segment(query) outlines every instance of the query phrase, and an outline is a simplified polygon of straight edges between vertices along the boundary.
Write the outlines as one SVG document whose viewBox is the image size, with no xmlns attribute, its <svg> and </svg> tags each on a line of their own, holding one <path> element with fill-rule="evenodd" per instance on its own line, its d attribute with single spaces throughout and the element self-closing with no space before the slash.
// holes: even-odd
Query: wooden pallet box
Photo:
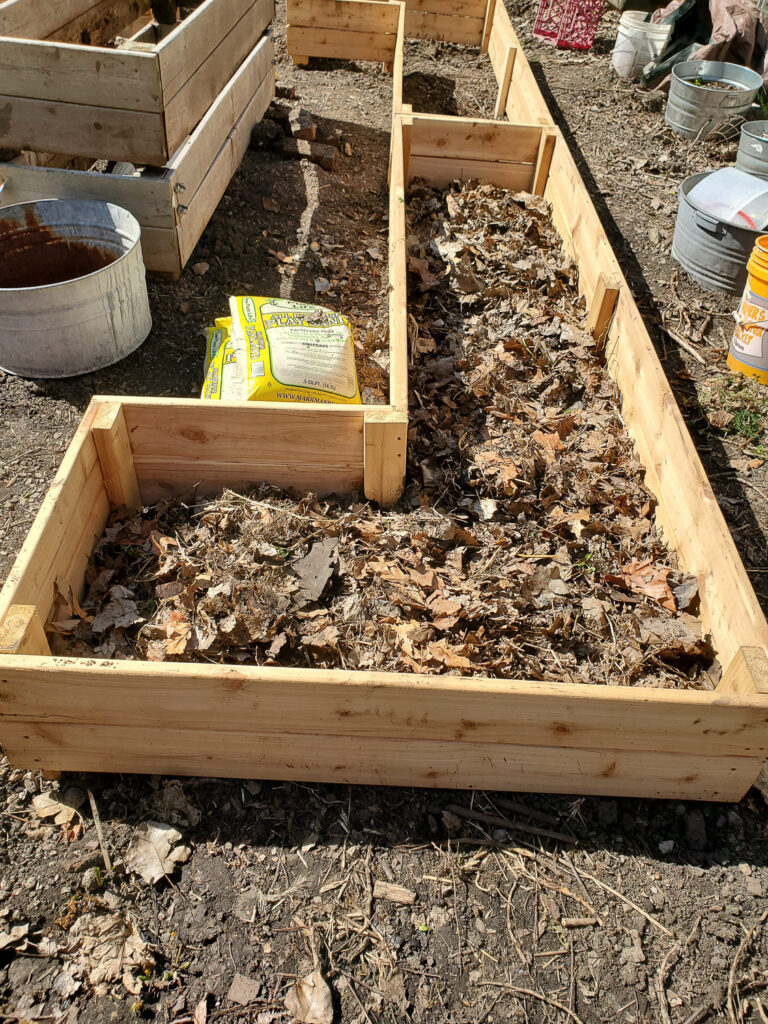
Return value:
<svg viewBox="0 0 768 1024">
<path fill-rule="evenodd" d="M 110 0 L 111 17 L 106 17 L 104 0 L 63 0 L 54 4 L 43 0 L 8 0 L 0 5 L 0 111 L 0 148 L 49 152 L 68 156 L 130 161 L 136 164 L 162 167 L 172 158 L 260 39 L 273 18 L 274 0 L 206 0 L 188 17 L 162 34 L 149 21 L 147 0 Z M 117 46 L 104 45 L 122 24 L 125 33 L 139 31 Z"/>
<path fill-rule="evenodd" d="M 138 220 L 142 230 L 141 245 L 146 268 L 155 273 L 175 276 L 181 272 L 248 148 L 252 129 L 261 119 L 274 96 L 273 39 L 267 34 L 257 43 L 192 132 L 164 168 L 146 168 L 137 176 L 76 169 L 54 163 L 36 167 L 27 162 L 31 154 L 0 164 L 0 178 L 6 182 L 1 198 L 4 205 L 50 198 L 87 199 L 112 202 L 129 210 Z"/>
</svg>

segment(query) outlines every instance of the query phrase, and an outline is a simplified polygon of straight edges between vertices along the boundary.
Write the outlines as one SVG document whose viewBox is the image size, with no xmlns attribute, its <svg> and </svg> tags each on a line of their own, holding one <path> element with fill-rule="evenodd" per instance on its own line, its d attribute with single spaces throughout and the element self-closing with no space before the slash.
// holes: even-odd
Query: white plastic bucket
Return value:
<svg viewBox="0 0 768 1024">
<path fill-rule="evenodd" d="M 644 67 L 661 53 L 667 42 L 673 26 L 669 24 L 655 24 L 644 20 L 648 14 L 642 11 L 628 10 L 621 15 L 617 36 L 611 59 L 611 67 L 621 78 L 630 80 L 639 78 Z"/>
<path fill-rule="evenodd" d="M 150 333 L 151 321 L 138 223 L 131 213 L 111 203 L 80 200 L 43 200 L 0 208 L 0 369 L 22 377 L 55 378 L 74 376 L 103 368 L 132 353 Z"/>
</svg>

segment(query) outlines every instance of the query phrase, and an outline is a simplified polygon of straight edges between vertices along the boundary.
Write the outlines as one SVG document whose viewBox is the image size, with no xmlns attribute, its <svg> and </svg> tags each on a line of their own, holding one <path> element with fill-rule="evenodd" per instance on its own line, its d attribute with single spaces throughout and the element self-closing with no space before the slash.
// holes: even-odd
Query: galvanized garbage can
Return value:
<svg viewBox="0 0 768 1024">
<path fill-rule="evenodd" d="M 749 111 L 762 84 L 762 77 L 751 69 L 735 64 L 719 61 L 692 60 L 679 63 L 673 67 L 665 116 L 665 120 L 675 133 L 686 138 L 705 138 L 717 130 L 726 135 L 735 135 L 737 120 Z M 722 90 L 707 87 L 711 82 L 721 82 L 734 88 Z"/>
<path fill-rule="evenodd" d="M 735 166 L 745 172 L 762 176 L 768 176 L 768 120 L 758 120 L 760 121 L 745 122 L 741 127 L 740 139 Z"/>
<path fill-rule="evenodd" d="M 145 340 L 152 327 L 140 241 L 140 225 L 130 212 L 108 202 L 51 199 L 18 204 L 0 209 L 0 369 L 23 377 L 54 378 L 74 376 L 103 368 L 129 355 Z"/>
<path fill-rule="evenodd" d="M 734 226 L 699 208 L 689 199 L 689 193 L 703 179 L 713 172 L 709 171 L 687 177 L 680 186 L 678 210 L 671 252 L 673 257 L 697 283 L 706 289 L 741 295 L 747 278 L 746 265 L 756 240 L 764 231 Z"/>
</svg>

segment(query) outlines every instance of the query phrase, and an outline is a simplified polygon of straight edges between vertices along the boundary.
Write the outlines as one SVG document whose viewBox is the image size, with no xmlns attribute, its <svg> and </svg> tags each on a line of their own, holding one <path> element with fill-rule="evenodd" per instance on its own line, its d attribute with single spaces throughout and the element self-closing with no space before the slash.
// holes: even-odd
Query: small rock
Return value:
<svg viewBox="0 0 768 1024">
<path fill-rule="evenodd" d="M 190 311 L 191 305 L 188 301 L 184 300 L 179 303 L 179 309 L 182 314 L 186 315 Z"/>
<path fill-rule="evenodd" d="M 241 974 L 236 973 L 228 991 L 227 996 L 230 1001 L 243 1005 L 253 1002 L 257 999 L 261 988 L 261 984 Z"/>
<path fill-rule="evenodd" d="M 753 876 L 747 879 L 746 886 L 748 892 L 753 896 L 760 898 L 764 895 L 763 887 L 761 881 Z"/>
<path fill-rule="evenodd" d="M 192 265 L 192 270 L 194 274 L 201 277 L 205 275 L 209 271 L 210 267 L 209 263 L 205 261 L 201 261 Z"/>
<path fill-rule="evenodd" d="M 667 854 L 671 852 L 674 848 L 675 844 L 673 840 L 663 840 L 658 843 L 658 847 L 659 851 L 663 854 Z"/>
<path fill-rule="evenodd" d="M 101 873 L 98 867 L 89 867 L 83 873 L 81 881 L 83 889 L 88 893 L 96 893 L 101 889 L 102 885 Z"/>
<path fill-rule="evenodd" d="M 311 141 L 315 139 L 317 132 L 316 125 L 309 112 L 304 108 L 299 107 L 291 111 L 289 117 L 289 124 L 292 136 L 296 139 Z"/>
</svg>

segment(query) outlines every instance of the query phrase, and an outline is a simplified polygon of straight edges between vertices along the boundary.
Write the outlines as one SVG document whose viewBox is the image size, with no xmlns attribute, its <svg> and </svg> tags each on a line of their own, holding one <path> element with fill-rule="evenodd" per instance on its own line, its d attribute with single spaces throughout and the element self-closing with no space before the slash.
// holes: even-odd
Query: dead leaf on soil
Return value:
<svg viewBox="0 0 768 1024">
<path fill-rule="evenodd" d="M 137 992 L 133 970 L 154 964 L 154 958 L 148 946 L 140 937 L 134 927 L 120 911 L 106 914 L 87 913 L 80 916 L 68 932 L 75 940 L 69 951 L 76 952 L 79 965 L 92 986 L 97 987 L 122 979 L 129 991 Z"/>
<path fill-rule="evenodd" d="M 134 595 L 133 591 L 121 585 L 115 585 L 108 590 L 109 601 L 94 618 L 91 624 L 91 628 L 94 633 L 102 633 L 108 629 L 125 628 L 144 621 L 143 617 L 139 613 L 136 603 L 133 599 Z"/>
<path fill-rule="evenodd" d="M 85 798 L 83 791 L 75 787 L 69 787 L 58 800 L 50 791 L 36 795 L 32 801 L 35 812 L 42 819 L 53 818 L 53 824 L 66 825 L 79 818 L 78 809 L 82 804 Z"/>
<path fill-rule="evenodd" d="M 286 1008 L 300 1024 L 332 1024 L 333 1018 L 333 1007 L 331 990 L 323 978 L 318 967 L 312 973 L 297 981 L 287 993 L 284 1003 Z"/>
<path fill-rule="evenodd" d="M 125 866 L 131 872 L 139 875 L 149 884 L 153 884 L 173 872 L 177 864 L 186 862 L 191 854 L 190 847 L 178 844 L 182 837 L 181 832 L 169 825 L 157 822 L 144 822 L 137 830 L 125 854 Z"/>
</svg>

